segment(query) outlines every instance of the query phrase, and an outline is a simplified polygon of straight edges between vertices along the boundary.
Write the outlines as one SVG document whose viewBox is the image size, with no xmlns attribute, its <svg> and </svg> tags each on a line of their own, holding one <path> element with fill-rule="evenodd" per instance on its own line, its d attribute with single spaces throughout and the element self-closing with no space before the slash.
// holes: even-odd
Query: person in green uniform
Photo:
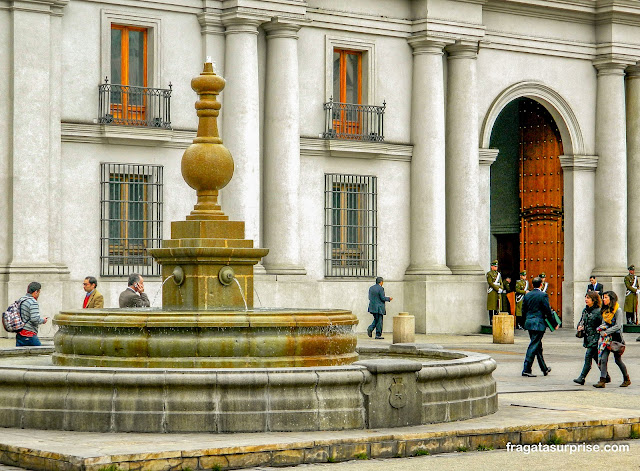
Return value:
<svg viewBox="0 0 640 471">
<path fill-rule="evenodd" d="M 511 278 L 507 276 L 502 283 L 502 289 L 500 311 L 504 313 L 510 313 L 510 303 L 507 294 L 512 291 L 511 286 Z"/>
<path fill-rule="evenodd" d="M 543 292 L 547 293 L 548 287 L 549 287 L 549 283 L 546 282 L 546 275 L 544 272 L 539 275 L 539 279 L 540 277 L 542 281 L 542 284 L 540 290 Z"/>
<path fill-rule="evenodd" d="M 515 287 L 516 315 L 516 328 L 519 330 L 523 330 L 524 320 L 522 316 L 522 303 L 525 295 L 529 290 L 529 283 L 526 277 L 527 273 L 526 270 L 520 271 L 520 279 L 516 283 Z"/>
<path fill-rule="evenodd" d="M 492 325 L 493 315 L 498 313 L 500 309 L 500 296 L 503 290 L 502 285 L 502 281 L 500 272 L 498 272 L 498 261 L 494 260 L 491 264 L 490 270 L 486 275 L 488 285 L 487 290 L 487 309 L 489 313 L 489 317 L 490 325 Z"/>
<path fill-rule="evenodd" d="M 627 324 L 637 324 L 637 313 L 638 291 L 639 284 L 638 279 L 635 275 L 635 266 L 631 264 L 628 268 L 629 274 L 624 279 L 626 290 L 625 295 L 624 310 L 626 314 L 626 320 Z"/>
</svg>

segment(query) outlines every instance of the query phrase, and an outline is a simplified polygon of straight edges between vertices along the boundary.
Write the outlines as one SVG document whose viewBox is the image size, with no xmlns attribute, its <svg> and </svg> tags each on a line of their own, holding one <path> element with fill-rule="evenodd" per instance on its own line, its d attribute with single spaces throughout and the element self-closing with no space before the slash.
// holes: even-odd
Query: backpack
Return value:
<svg viewBox="0 0 640 471">
<path fill-rule="evenodd" d="M 21 314 L 21 305 L 23 300 L 15 300 L 2 314 L 2 322 L 4 329 L 8 332 L 18 332 L 24 328 L 25 323 L 22 319 Z"/>
</svg>

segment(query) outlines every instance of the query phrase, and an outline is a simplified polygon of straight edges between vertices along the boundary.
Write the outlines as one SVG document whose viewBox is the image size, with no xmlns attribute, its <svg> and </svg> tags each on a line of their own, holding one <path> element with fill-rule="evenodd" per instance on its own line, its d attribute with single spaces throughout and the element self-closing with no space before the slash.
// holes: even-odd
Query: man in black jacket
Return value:
<svg viewBox="0 0 640 471">
<path fill-rule="evenodd" d="M 526 353 L 522 374 L 522 376 L 531 377 L 536 377 L 532 372 L 532 366 L 534 357 L 536 357 L 540 368 L 546 377 L 552 369 L 546 365 L 543 355 L 542 339 L 547 327 L 545 319 L 551 316 L 551 309 L 547 293 L 541 291 L 542 280 L 539 276 L 533 279 L 532 284 L 534 289 L 526 294 L 523 301 L 522 312 L 525 319 L 524 328 L 529 331 L 530 343 Z"/>
<path fill-rule="evenodd" d="M 602 298 L 604 291 L 603 286 L 602 284 L 597 282 L 597 279 L 595 275 L 591 275 L 590 278 L 590 282 L 588 286 L 587 287 L 587 292 L 592 291 L 597 292 Z"/>
</svg>

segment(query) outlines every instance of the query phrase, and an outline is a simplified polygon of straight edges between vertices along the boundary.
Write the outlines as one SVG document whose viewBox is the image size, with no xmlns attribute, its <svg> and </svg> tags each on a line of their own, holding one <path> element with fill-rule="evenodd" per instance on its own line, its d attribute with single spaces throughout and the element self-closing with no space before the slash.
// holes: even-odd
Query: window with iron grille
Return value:
<svg viewBox="0 0 640 471">
<path fill-rule="evenodd" d="M 159 247 L 162 239 L 163 183 L 163 167 L 155 165 L 105 163 L 101 165 L 101 276 L 125 276 L 135 272 L 144 275 L 160 275 L 160 268 L 146 249 Z"/>
<path fill-rule="evenodd" d="M 332 277 L 367 277 L 374 276 L 376 272 L 377 244 L 377 177 L 371 176 L 332 174 L 325 174 L 325 276 Z"/>
</svg>

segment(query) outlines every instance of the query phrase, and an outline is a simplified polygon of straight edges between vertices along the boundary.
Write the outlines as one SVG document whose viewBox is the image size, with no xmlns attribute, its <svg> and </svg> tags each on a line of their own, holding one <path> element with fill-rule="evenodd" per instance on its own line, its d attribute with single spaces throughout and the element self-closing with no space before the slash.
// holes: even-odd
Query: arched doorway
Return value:
<svg viewBox="0 0 640 471">
<path fill-rule="evenodd" d="M 496 120 L 491 133 L 490 147 L 500 149 L 495 163 L 491 167 L 491 213 L 492 255 L 498 259 L 504 279 L 511 277 L 513 287 L 520 271 L 526 270 L 528 280 L 545 272 L 551 305 L 557 312 L 562 313 L 562 284 L 564 277 L 564 237 L 563 176 L 559 156 L 563 154 L 562 139 L 554 118 L 543 105 L 533 99 L 521 97 L 512 101 L 503 108 Z"/>
</svg>

